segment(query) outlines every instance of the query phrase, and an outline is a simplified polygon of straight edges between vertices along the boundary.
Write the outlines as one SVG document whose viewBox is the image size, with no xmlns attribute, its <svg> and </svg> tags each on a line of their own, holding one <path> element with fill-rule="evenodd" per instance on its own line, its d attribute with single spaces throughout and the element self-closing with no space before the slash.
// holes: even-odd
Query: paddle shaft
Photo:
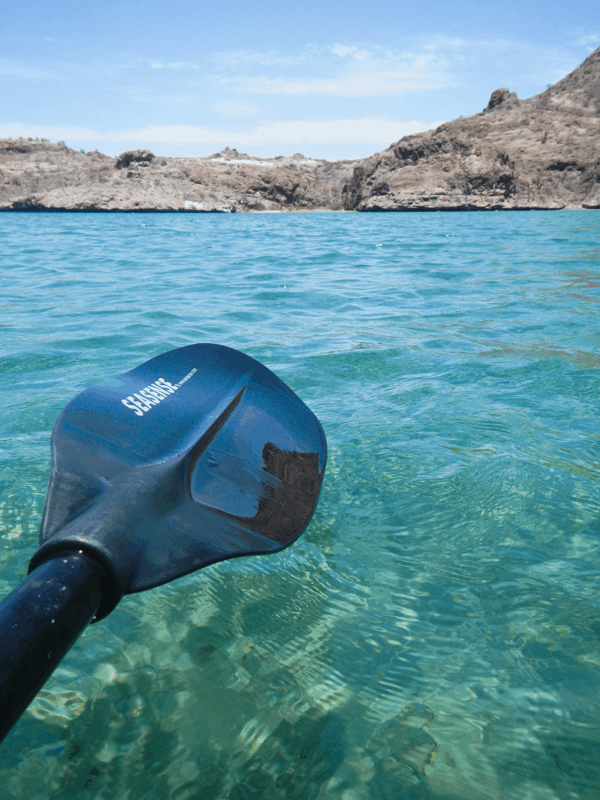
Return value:
<svg viewBox="0 0 600 800">
<path fill-rule="evenodd" d="M 79 551 L 58 554 L 32 571 L 25 580 L 0 603 L 0 742 L 9 731 L 97 611 L 101 597 L 101 582 L 102 568 L 96 560 Z"/>
</svg>

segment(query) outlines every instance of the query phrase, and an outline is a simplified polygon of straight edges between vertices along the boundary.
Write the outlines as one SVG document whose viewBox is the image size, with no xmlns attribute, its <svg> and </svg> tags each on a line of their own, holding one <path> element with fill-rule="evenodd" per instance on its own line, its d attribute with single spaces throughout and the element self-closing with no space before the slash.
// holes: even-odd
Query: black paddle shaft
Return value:
<svg viewBox="0 0 600 800">
<path fill-rule="evenodd" d="M 2 740 L 95 614 L 100 603 L 103 569 L 97 561 L 81 552 L 74 551 L 55 556 L 35 569 L 0 605 L 0 741 Z"/>
</svg>

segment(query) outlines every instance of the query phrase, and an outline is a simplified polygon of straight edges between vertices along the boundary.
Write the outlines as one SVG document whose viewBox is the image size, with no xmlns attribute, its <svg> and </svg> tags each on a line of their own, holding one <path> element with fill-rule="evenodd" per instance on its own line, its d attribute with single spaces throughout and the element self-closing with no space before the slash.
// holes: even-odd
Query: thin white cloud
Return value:
<svg viewBox="0 0 600 800">
<path fill-rule="evenodd" d="M 449 66 L 448 59 L 440 49 L 433 46 L 423 47 L 419 53 L 391 53 L 379 47 L 369 51 L 345 45 L 337 45 L 329 49 L 327 58 L 320 57 L 321 68 L 304 71 L 310 73 L 301 76 L 253 75 L 222 76 L 219 81 L 224 89 L 245 94 L 281 95 L 296 96 L 301 95 L 351 97 L 399 96 L 411 92 L 448 88 L 455 85 Z M 331 60 L 332 53 L 337 57 Z"/>
<path fill-rule="evenodd" d="M 439 125 L 441 121 L 428 124 L 415 120 L 404 122 L 376 119 L 348 119 L 344 120 L 318 121 L 298 121 L 266 124 L 242 134 L 242 144 L 247 145 L 280 144 L 373 144 L 390 143 L 408 134 L 430 129 Z"/>
<path fill-rule="evenodd" d="M 93 129 L 89 128 L 73 126 L 60 126 L 43 124 L 11 123 L 0 124 L 0 138 L 16 138 L 20 137 L 27 138 L 46 138 L 52 141 L 67 140 L 90 140 L 102 137 L 102 134 Z"/>
<path fill-rule="evenodd" d="M 234 142 L 239 145 L 247 146 L 305 144 L 388 144 L 408 134 L 437 127 L 442 122 L 427 123 L 415 120 L 404 122 L 376 119 L 346 119 L 344 120 L 318 121 L 303 120 L 269 123 L 244 131 L 226 130 L 207 127 L 179 125 L 153 126 L 117 132 L 99 137 L 104 140 L 116 139 L 135 142 L 146 141 L 150 142 L 178 144 L 204 144 L 216 142 Z"/>
<path fill-rule="evenodd" d="M 193 63 L 189 62 L 169 62 L 165 63 L 158 61 L 150 61 L 150 69 L 166 69 L 170 70 L 187 69 L 192 69 L 196 70 L 200 68 L 199 66 Z"/>
<path fill-rule="evenodd" d="M 336 55 L 343 58 L 346 57 L 350 57 L 358 61 L 363 61 L 368 59 L 372 54 L 368 51 L 360 49 L 354 46 L 341 45 L 337 44 L 331 48 L 331 52 Z"/>
<path fill-rule="evenodd" d="M 23 78 L 33 80 L 57 80 L 73 82 L 80 80 L 88 81 L 98 77 L 106 78 L 117 77 L 121 78 L 123 70 L 131 71 L 151 63 L 141 58 L 133 58 L 116 60 L 109 58 L 90 57 L 86 59 L 74 60 L 53 59 L 46 62 L 32 62 L 4 59 L 0 58 L 0 75 L 4 74 L 17 78 Z"/>
<path fill-rule="evenodd" d="M 421 75 L 416 71 L 398 71 L 360 72 L 337 78 L 271 78 L 267 77 L 223 79 L 223 85 L 227 89 L 246 94 L 283 95 L 308 95 L 356 97 L 398 96 L 410 92 L 446 88 L 453 86 L 453 81 L 449 75 L 436 74 L 426 69 Z"/>
<path fill-rule="evenodd" d="M 244 50 L 232 51 L 221 51 L 208 54 L 207 59 L 218 68 L 224 71 L 228 71 L 235 67 L 242 65 L 246 68 L 253 66 L 271 67 L 275 66 L 284 67 L 303 65 L 311 62 L 321 53 L 320 49 L 309 46 L 304 51 L 296 54 L 284 53 L 277 51 L 268 51 L 264 52 Z"/>
<path fill-rule="evenodd" d="M 258 106 L 244 102 L 239 102 L 227 100 L 222 100 L 212 106 L 213 110 L 222 115 L 234 118 L 239 118 L 256 114 L 258 110 Z"/>
<path fill-rule="evenodd" d="M 52 78 L 56 77 L 53 72 L 45 68 L 34 65 L 6 59 L 0 59 L 0 75 L 7 75 L 13 77 L 31 79 L 35 80 Z"/>
<path fill-rule="evenodd" d="M 346 43 L 336 43 L 321 47 L 311 46 L 298 55 L 241 51 L 232 54 L 220 53 L 220 68 L 208 78 L 227 92 L 238 92 L 246 95 L 346 97 L 398 97 L 410 93 L 474 86 L 482 75 L 501 74 L 501 80 L 533 86 L 557 80 L 572 69 L 573 53 L 569 47 L 540 47 L 520 39 L 470 39 L 446 36 L 436 36 L 426 40 L 414 41 L 401 50 L 366 44 L 362 46 Z M 582 37 L 578 46 L 585 45 L 588 50 L 598 37 L 593 33 Z"/>
<path fill-rule="evenodd" d="M 85 128 L 15 124 L 0 125 L 0 137 L 44 137 L 56 141 L 119 142 L 123 147 L 142 146 L 149 143 L 196 145 L 219 143 L 241 145 L 247 147 L 265 145 L 281 146 L 301 144 L 306 145 L 369 144 L 385 146 L 405 135 L 431 129 L 441 124 L 443 120 L 428 123 L 416 120 L 400 121 L 366 118 L 323 121 L 303 120 L 265 124 L 243 131 L 227 130 L 208 127 L 181 125 L 157 125 L 104 133 Z"/>
<path fill-rule="evenodd" d="M 457 85 L 454 74 L 458 59 L 455 51 L 464 47 L 464 43 L 449 39 L 437 40 L 423 43 L 413 50 L 392 50 L 376 45 L 365 47 L 338 43 L 324 47 L 307 48 L 296 60 L 287 56 L 283 60 L 275 53 L 258 53 L 240 52 L 232 54 L 232 58 L 224 61 L 219 73 L 212 76 L 224 91 L 242 93 L 246 95 L 358 97 L 401 96 L 408 93 L 449 88 Z"/>
<path fill-rule="evenodd" d="M 197 105 L 198 101 L 198 97 L 196 93 L 193 89 L 190 90 L 189 85 L 183 86 L 178 82 L 177 88 L 169 92 L 163 87 L 157 89 L 155 85 L 144 84 L 136 86 L 130 86 L 120 85 L 111 87 L 110 90 L 116 94 L 126 95 L 131 101 L 157 107 L 168 108 L 181 107 Z M 180 90 L 184 88 L 187 89 L 187 93 L 182 93 Z"/>
</svg>

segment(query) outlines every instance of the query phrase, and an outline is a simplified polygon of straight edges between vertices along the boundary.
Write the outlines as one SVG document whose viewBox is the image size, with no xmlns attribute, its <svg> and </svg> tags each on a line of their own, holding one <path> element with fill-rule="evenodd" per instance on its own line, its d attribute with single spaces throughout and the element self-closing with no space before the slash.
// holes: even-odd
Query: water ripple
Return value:
<svg viewBox="0 0 600 800">
<path fill-rule="evenodd" d="M 356 798 L 595 798 L 600 780 L 600 604 L 598 366 L 598 212 L 551 212 L 526 214 L 284 215 L 21 214 L 0 216 L 0 238 L 5 256 L 0 282 L 0 387 L 3 412 L 0 422 L 0 585 L 6 593 L 24 574 L 36 541 L 48 477 L 50 432 L 57 415 L 75 393 L 167 349 L 199 341 L 215 341 L 245 350 L 275 370 L 316 412 L 328 433 L 329 461 L 320 504 L 304 537 L 283 554 L 221 563 L 151 592 L 126 598 L 106 621 L 87 630 L 2 746 L 6 798 L 127 796 L 135 800 L 204 800 Z"/>
</svg>

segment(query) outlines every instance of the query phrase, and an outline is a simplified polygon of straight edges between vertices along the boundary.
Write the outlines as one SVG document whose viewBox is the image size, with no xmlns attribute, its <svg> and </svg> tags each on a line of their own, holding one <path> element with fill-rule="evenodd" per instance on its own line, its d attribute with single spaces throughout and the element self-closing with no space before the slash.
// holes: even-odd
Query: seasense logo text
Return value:
<svg viewBox="0 0 600 800">
<path fill-rule="evenodd" d="M 122 403 L 128 408 L 134 411 L 137 416 L 141 416 L 174 392 L 178 389 L 180 385 L 175 385 L 167 381 L 163 377 L 157 380 L 134 394 L 122 399 Z"/>
</svg>

